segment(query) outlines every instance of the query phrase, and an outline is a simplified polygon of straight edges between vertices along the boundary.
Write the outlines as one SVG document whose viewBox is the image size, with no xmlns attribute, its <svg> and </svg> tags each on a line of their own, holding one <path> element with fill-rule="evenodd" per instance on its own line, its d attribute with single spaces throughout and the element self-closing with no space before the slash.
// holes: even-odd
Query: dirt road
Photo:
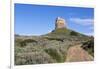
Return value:
<svg viewBox="0 0 100 69">
<path fill-rule="evenodd" d="M 88 52 L 81 48 L 81 45 L 77 45 L 69 48 L 67 53 L 66 62 L 73 62 L 86 61 L 92 61 L 93 59 L 93 58 Z"/>
</svg>

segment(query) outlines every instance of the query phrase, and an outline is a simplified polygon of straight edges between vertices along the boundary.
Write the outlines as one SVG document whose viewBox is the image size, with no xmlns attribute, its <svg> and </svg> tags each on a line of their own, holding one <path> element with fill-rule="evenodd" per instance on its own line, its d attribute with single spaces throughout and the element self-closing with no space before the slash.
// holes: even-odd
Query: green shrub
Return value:
<svg viewBox="0 0 100 69">
<path fill-rule="evenodd" d="M 37 43 L 37 41 L 32 39 L 26 39 L 22 41 L 19 42 L 21 43 L 19 43 L 21 47 L 25 47 L 27 44 L 28 43 Z"/>
<path fill-rule="evenodd" d="M 60 35 L 64 35 L 64 36 L 69 34 L 70 32 L 71 31 L 65 28 L 60 28 L 62 29 L 56 29 L 51 32 L 51 34 Z"/>
<path fill-rule="evenodd" d="M 62 29 L 58 28 L 60 29 L 56 29 L 52 32 L 59 33 L 63 33 L 67 32 L 67 29 L 65 28 L 60 28 Z"/>
<path fill-rule="evenodd" d="M 46 37 L 46 39 L 50 40 L 54 40 L 63 42 L 64 39 L 62 38 L 50 37 Z"/>
<path fill-rule="evenodd" d="M 15 57 L 15 65 L 21 65 L 34 64 L 40 64 L 51 63 L 55 63 L 55 59 L 54 61 L 49 55 L 42 51 L 34 51 L 36 52 L 24 53 L 17 53 Z"/>
<path fill-rule="evenodd" d="M 63 62 L 63 56 L 62 55 L 59 51 L 59 50 L 48 48 L 50 49 L 45 49 L 45 52 L 49 54 L 50 56 L 58 62 Z"/>
<path fill-rule="evenodd" d="M 72 32 L 71 30 L 70 35 L 75 36 L 79 35 L 78 34 L 77 32 L 73 31 Z"/>
<path fill-rule="evenodd" d="M 83 43 L 82 48 L 89 52 L 93 57 L 94 55 L 94 39 L 91 39 Z"/>
</svg>

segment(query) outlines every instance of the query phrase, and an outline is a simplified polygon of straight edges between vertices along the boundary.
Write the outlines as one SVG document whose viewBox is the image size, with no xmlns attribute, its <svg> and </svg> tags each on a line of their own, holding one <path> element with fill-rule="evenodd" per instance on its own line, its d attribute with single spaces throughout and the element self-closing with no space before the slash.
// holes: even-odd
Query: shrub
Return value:
<svg viewBox="0 0 100 69">
<path fill-rule="evenodd" d="M 70 35 L 75 36 L 79 35 L 78 34 L 77 32 L 73 31 L 72 32 L 71 30 Z"/>
<path fill-rule="evenodd" d="M 45 52 L 49 54 L 50 56 L 58 62 L 63 62 L 63 56 L 62 55 L 59 51 L 59 50 L 48 48 L 50 49 L 45 49 Z"/>
<path fill-rule="evenodd" d="M 94 39 L 90 39 L 92 40 L 89 40 L 83 43 L 82 48 L 89 52 L 93 57 L 94 55 Z"/>
<path fill-rule="evenodd" d="M 66 28 L 62 28 L 60 29 L 56 29 L 52 32 L 59 33 L 63 33 L 67 32 L 67 29 Z"/>
<path fill-rule="evenodd" d="M 51 37 L 46 37 L 46 39 L 50 40 L 54 40 L 63 42 L 64 39 L 63 38 Z"/>
<path fill-rule="evenodd" d="M 50 63 L 54 63 L 55 62 L 49 55 L 44 52 L 40 51 L 35 51 L 37 52 L 24 53 L 17 53 L 15 57 L 15 64 L 18 65 L 32 64 L 41 64 Z"/>
<path fill-rule="evenodd" d="M 28 43 L 37 43 L 37 41 L 32 39 L 26 39 L 24 40 L 19 43 L 21 47 L 25 47 Z"/>
</svg>

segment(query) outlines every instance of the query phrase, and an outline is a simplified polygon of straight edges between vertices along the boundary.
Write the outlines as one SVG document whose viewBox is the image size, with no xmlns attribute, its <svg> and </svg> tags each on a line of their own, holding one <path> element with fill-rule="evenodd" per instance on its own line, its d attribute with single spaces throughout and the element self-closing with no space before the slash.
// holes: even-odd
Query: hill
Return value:
<svg viewBox="0 0 100 69">
<path fill-rule="evenodd" d="M 44 35 L 38 36 L 24 36 L 18 35 L 16 36 L 15 34 L 15 65 L 19 65 L 32 64 L 38 64 L 53 63 L 58 63 L 67 62 L 66 59 L 67 61 L 68 52 L 70 48 L 75 46 L 77 45 L 81 45 L 80 47 L 83 49 L 79 50 L 79 52 L 84 49 L 85 53 L 86 52 L 93 57 L 93 55 L 94 51 L 92 51 L 90 51 L 90 48 L 92 48 L 92 50 L 93 50 L 93 44 L 90 43 L 92 42 L 88 43 L 86 42 L 89 42 L 91 39 L 92 41 L 94 40 L 90 37 L 79 33 L 68 29 L 66 28 L 58 28 L 49 33 Z M 83 56 L 87 56 L 86 58 L 78 60 L 79 61 L 86 61 L 85 59 L 89 58 L 88 57 L 87 54 Z M 75 58 L 74 61 L 76 60 L 77 62 L 77 58 Z M 87 61 L 89 61 L 92 59 L 88 59 Z M 72 58 L 71 61 L 73 61 Z M 91 44 L 91 46 L 89 45 L 90 44 Z M 77 54 L 79 53 L 74 53 Z M 87 47 L 89 46 L 91 47 Z M 81 55 L 80 53 L 79 55 Z M 78 58 L 80 58 L 79 56 Z"/>
</svg>

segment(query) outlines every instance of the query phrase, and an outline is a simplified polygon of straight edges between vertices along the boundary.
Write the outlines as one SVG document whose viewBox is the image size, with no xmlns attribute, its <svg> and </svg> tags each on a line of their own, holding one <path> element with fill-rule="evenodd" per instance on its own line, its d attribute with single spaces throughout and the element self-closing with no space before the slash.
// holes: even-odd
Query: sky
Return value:
<svg viewBox="0 0 100 69">
<path fill-rule="evenodd" d="M 60 17 L 66 20 L 66 26 L 67 28 L 81 33 L 87 35 L 94 35 L 94 9 L 92 8 L 77 7 L 63 6 L 58 6 L 42 5 L 26 4 L 18 4 L 17 2 L 14 6 L 14 14 L 15 34 L 24 35 L 42 35 L 47 33 L 50 32 L 55 29 L 55 21 L 57 17 Z"/>
</svg>

